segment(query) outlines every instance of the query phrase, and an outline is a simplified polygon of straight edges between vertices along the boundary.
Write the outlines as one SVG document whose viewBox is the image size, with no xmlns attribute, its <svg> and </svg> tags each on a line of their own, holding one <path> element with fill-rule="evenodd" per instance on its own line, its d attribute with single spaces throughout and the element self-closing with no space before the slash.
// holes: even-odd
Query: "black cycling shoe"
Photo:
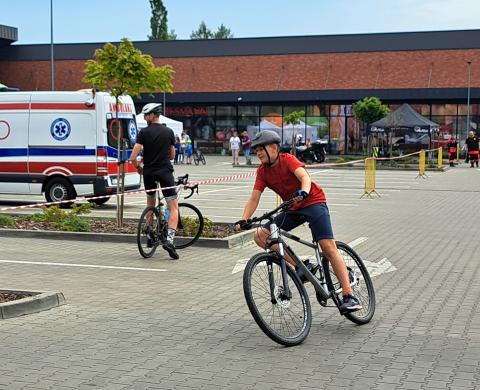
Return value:
<svg viewBox="0 0 480 390">
<path fill-rule="evenodd" d="M 302 262 L 304 263 L 304 264 L 307 268 L 312 274 L 315 274 L 318 269 L 318 265 L 316 265 L 312 264 L 308 259 Z M 309 282 L 306 276 L 303 272 L 302 270 L 298 269 L 298 267 L 295 267 L 297 274 L 302 282 L 303 283 Z"/>
<path fill-rule="evenodd" d="M 178 255 L 174 246 L 172 242 L 168 241 L 167 241 L 162 245 L 163 249 L 167 251 L 172 259 L 176 260 L 179 259 L 179 255 Z"/>
</svg>

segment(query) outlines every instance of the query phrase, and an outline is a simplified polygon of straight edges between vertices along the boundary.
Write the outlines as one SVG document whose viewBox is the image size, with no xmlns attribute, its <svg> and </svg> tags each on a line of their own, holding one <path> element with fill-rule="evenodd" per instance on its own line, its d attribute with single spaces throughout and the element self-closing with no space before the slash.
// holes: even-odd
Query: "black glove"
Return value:
<svg viewBox="0 0 480 390">
<path fill-rule="evenodd" d="M 246 220 L 241 220 L 236 222 L 235 225 L 239 225 L 240 229 L 243 230 L 248 230 L 252 228 L 252 224 L 250 219 Z"/>
<path fill-rule="evenodd" d="M 303 198 L 304 200 L 309 194 L 307 192 L 301 189 L 298 189 L 300 190 L 296 190 L 293 194 L 293 197 L 299 197 L 299 196 Z"/>
</svg>

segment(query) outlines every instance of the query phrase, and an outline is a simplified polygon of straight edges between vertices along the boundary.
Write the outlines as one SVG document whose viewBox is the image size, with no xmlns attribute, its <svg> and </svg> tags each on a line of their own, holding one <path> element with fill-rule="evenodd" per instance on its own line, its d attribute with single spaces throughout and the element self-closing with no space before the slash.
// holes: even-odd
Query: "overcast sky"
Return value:
<svg viewBox="0 0 480 390">
<path fill-rule="evenodd" d="M 235 37 L 249 37 L 315 35 L 386 32 L 478 29 L 480 24 L 480 0 L 295 0 L 163 0 L 168 12 L 168 29 L 174 29 L 180 39 L 189 39 L 190 33 L 204 20 L 209 28 L 214 30 L 222 23 L 231 29 Z M 123 36 L 135 41 L 147 40 L 150 31 L 150 5 L 148 0 L 53 0 L 54 43 L 65 43 L 119 41 Z M 50 43 L 50 0 L 0 0 L 0 24 L 18 28 L 18 44 Z"/>
</svg>

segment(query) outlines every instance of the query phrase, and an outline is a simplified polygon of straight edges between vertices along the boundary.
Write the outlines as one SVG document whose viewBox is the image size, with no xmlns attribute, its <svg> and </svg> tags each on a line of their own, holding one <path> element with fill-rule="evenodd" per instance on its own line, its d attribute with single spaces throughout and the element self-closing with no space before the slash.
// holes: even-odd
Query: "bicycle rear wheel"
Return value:
<svg viewBox="0 0 480 390">
<path fill-rule="evenodd" d="M 284 295 L 283 280 L 281 270 L 280 259 L 276 256 L 265 252 L 252 257 L 247 264 L 243 276 L 243 286 L 245 298 L 250 311 L 257 324 L 267 336 L 277 343 L 287 346 L 293 346 L 302 343 L 309 334 L 312 318 L 310 302 L 306 290 L 293 269 L 287 264 L 288 285 L 291 295 L 291 299 L 287 299 Z"/>
<path fill-rule="evenodd" d="M 174 241 L 175 248 L 182 249 L 192 245 L 198 240 L 203 231 L 204 225 L 204 218 L 198 208 L 188 203 L 179 203 L 179 215 L 176 235 Z"/>
<path fill-rule="evenodd" d="M 343 258 L 347 267 L 353 293 L 360 302 L 363 308 L 354 312 L 345 314 L 346 318 L 355 323 L 360 325 L 368 323 L 373 317 L 375 310 L 375 294 L 374 287 L 366 267 L 358 254 L 350 247 L 346 244 L 338 241 L 336 243 L 339 252 Z M 327 258 L 323 258 L 323 265 L 325 272 L 325 277 L 327 284 L 329 290 L 340 290 L 340 284 Z M 342 293 L 339 291 L 337 295 Z"/>
<path fill-rule="evenodd" d="M 160 240 L 159 234 L 161 221 L 160 220 L 158 210 L 152 206 L 147 206 L 141 214 L 137 227 L 137 243 L 140 254 L 145 258 L 150 258 L 155 252 Z"/>
</svg>

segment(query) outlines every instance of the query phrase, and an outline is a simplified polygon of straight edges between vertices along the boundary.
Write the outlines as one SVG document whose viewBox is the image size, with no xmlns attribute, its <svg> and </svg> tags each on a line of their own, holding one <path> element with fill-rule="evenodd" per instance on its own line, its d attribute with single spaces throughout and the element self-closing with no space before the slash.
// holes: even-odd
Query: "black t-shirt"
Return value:
<svg viewBox="0 0 480 390">
<path fill-rule="evenodd" d="M 479 149 L 479 138 L 476 136 L 475 136 L 471 138 L 470 137 L 466 139 L 466 144 L 469 152 L 472 151 L 478 151 Z"/>
<path fill-rule="evenodd" d="M 168 167 L 169 169 L 173 169 L 170 160 L 170 149 L 175 143 L 175 138 L 173 130 L 164 125 L 156 123 L 153 123 L 143 129 L 138 133 L 136 143 L 143 145 L 143 160 L 145 169 L 152 170 Z"/>
</svg>

